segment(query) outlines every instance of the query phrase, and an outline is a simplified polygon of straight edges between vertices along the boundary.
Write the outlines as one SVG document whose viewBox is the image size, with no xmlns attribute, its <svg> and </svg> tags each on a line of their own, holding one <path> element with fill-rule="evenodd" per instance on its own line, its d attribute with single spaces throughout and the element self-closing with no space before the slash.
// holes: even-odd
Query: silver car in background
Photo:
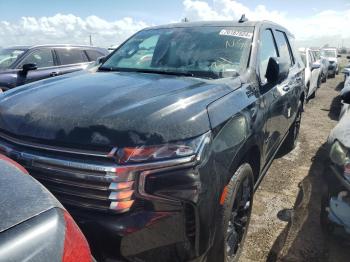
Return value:
<svg viewBox="0 0 350 262">
<path fill-rule="evenodd" d="M 322 56 L 321 54 L 321 50 L 317 48 L 312 48 L 311 51 L 313 54 L 317 63 L 319 63 L 321 67 L 320 69 L 321 75 L 321 80 L 323 83 L 327 81 L 328 75 L 328 71 L 329 63 L 328 59 Z"/>
<path fill-rule="evenodd" d="M 328 73 L 329 77 L 335 77 L 336 74 L 337 76 L 339 72 L 338 53 L 336 48 L 323 48 L 321 52 L 321 56 L 325 58 L 329 61 Z"/>
</svg>

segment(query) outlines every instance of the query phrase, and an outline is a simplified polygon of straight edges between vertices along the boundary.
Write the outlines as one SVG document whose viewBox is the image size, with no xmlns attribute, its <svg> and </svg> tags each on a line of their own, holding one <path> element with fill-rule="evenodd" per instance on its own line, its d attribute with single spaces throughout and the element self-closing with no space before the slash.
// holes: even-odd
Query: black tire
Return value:
<svg viewBox="0 0 350 262">
<path fill-rule="evenodd" d="M 253 199 L 253 182 L 254 180 L 252 168 L 249 164 L 244 163 L 236 171 L 226 187 L 226 196 L 223 204 L 220 208 L 220 220 L 217 221 L 216 228 L 216 234 L 213 246 L 209 252 L 207 259 L 207 261 L 224 262 L 237 262 L 242 251 L 244 242 L 248 229 L 252 209 Z"/>
<path fill-rule="evenodd" d="M 304 103 L 307 104 L 310 98 L 309 95 L 309 90 L 310 86 L 309 88 L 309 82 L 305 87 L 305 96 Z"/>
<path fill-rule="evenodd" d="M 322 75 L 321 79 L 322 83 L 326 83 L 327 79 L 327 74 L 326 76 L 323 72 Z"/>
<path fill-rule="evenodd" d="M 318 88 L 317 86 L 315 90 L 309 97 L 309 99 L 314 99 L 316 97 L 316 93 Z"/>
<path fill-rule="evenodd" d="M 283 153 L 284 154 L 288 153 L 293 150 L 296 146 L 299 135 L 300 128 L 302 115 L 303 109 L 303 105 L 300 100 L 300 102 L 299 103 L 297 115 L 292 125 L 289 130 L 288 134 L 281 149 Z"/>
</svg>

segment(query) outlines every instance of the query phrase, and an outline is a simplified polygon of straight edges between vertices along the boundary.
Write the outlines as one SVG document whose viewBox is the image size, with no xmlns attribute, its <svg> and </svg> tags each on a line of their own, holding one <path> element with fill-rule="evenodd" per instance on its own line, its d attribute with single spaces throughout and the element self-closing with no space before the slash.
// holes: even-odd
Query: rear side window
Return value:
<svg viewBox="0 0 350 262">
<path fill-rule="evenodd" d="M 260 42 L 259 55 L 259 70 L 261 81 L 262 83 L 266 83 L 266 77 L 265 77 L 268 64 L 270 57 L 277 57 L 277 53 L 275 44 L 271 29 L 267 29 L 262 33 Z"/>
<path fill-rule="evenodd" d="M 299 67 L 303 67 L 305 64 L 302 59 L 301 56 L 300 51 L 299 53 L 295 43 L 295 38 L 293 36 L 289 35 L 288 34 L 288 38 L 290 46 L 294 56 L 295 63 L 298 64 Z M 305 53 L 304 55 L 304 60 L 305 58 Z"/>
<path fill-rule="evenodd" d="M 91 61 L 96 61 L 97 59 L 98 58 L 104 56 L 104 54 L 95 50 L 87 50 L 85 51 L 87 54 L 90 62 Z"/>
<path fill-rule="evenodd" d="M 33 52 L 27 57 L 22 61 L 21 66 L 25 65 L 23 64 L 28 64 L 33 63 L 31 64 L 36 64 L 38 68 L 41 68 L 50 67 L 54 66 L 54 62 L 52 53 L 50 49 L 43 49 L 41 50 L 37 50 Z"/>
<path fill-rule="evenodd" d="M 279 52 L 280 57 L 283 63 L 289 63 L 290 65 L 294 65 L 289 48 L 289 44 L 288 44 L 286 36 L 284 32 L 280 31 L 275 31 L 275 37 Z"/>
<path fill-rule="evenodd" d="M 75 49 L 56 49 L 56 53 L 60 62 L 61 65 L 66 65 L 79 63 L 88 62 L 88 60 L 83 50 Z"/>
</svg>

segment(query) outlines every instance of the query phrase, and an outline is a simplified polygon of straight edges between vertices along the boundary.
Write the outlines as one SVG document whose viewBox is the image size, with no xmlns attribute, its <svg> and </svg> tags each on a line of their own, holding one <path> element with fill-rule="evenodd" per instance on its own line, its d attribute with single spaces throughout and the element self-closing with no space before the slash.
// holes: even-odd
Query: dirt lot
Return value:
<svg viewBox="0 0 350 262">
<path fill-rule="evenodd" d="M 305 106 L 298 145 L 292 152 L 275 160 L 255 195 L 252 218 L 244 250 L 240 261 L 246 262 L 253 261 L 338 261 L 350 261 L 350 246 L 335 238 L 327 238 L 321 231 L 319 220 L 321 190 L 323 181 L 321 176 L 324 169 L 324 159 L 326 158 L 325 143 L 330 130 L 336 125 L 340 108 L 339 90 L 343 87 L 343 75 L 339 74 L 336 78 L 327 80 L 317 92 L 316 97 Z"/>
</svg>

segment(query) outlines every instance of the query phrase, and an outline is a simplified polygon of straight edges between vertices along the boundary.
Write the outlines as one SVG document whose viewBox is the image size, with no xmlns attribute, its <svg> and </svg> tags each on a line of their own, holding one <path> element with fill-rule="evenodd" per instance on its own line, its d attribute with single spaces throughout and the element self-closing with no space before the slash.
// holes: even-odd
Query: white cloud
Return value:
<svg viewBox="0 0 350 262">
<path fill-rule="evenodd" d="M 184 15 L 192 21 L 201 20 L 238 20 L 243 13 L 250 20 L 269 20 L 285 26 L 296 36 L 301 44 L 320 46 L 328 43 L 337 46 L 344 40 L 344 44 L 350 45 L 350 30 L 345 26 L 350 19 L 350 8 L 339 11 L 328 10 L 319 12 L 313 11 L 308 17 L 302 18 L 296 18 L 298 14 L 283 12 L 276 10 L 269 10 L 265 5 L 259 5 L 252 9 L 237 1 L 231 0 L 214 0 L 212 5 L 200 0 L 183 0 L 184 10 Z"/>
<path fill-rule="evenodd" d="M 19 45 L 45 44 L 54 43 L 89 44 L 89 35 L 92 34 L 93 44 L 105 47 L 120 43 L 135 32 L 147 26 L 146 22 L 140 21 L 134 21 L 132 18 L 128 17 L 115 21 L 110 22 L 95 16 L 89 16 L 84 19 L 71 14 L 65 15 L 61 14 L 57 14 L 51 17 L 43 17 L 39 18 L 29 17 L 23 17 L 16 23 L 12 23 L 5 21 L 0 21 L 0 46 Z"/>
<path fill-rule="evenodd" d="M 191 21 L 200 20 L 238 20 L 241 15 L 245 13 L 249 20 L 270 20 L 285 26 L 293 33 L 295 34 L 299 42 L 303 45 L 321 46 L 327 43 L 336 47 L 343 42 L 350 47 L 350 31 L 347 26 L 350 19 L 350 7 L 344 5 L 344 10 L 340 11 L 326 10 L 322 11 L 310 10 L 310 15 L 304 18 L 298 18 L 298 14 L 285 12 L 278 10 L 272 10 L 263 5 L 257 5 L 253 10 L 241 2 L 244 1 L 226 0 L 214 0 L 209 2 L 202 0 L 183 0 L 183 12 L 182 17 L 188 17 Z M 92 34 L 93 42 L 96 45 L 106 47 L 112 45 L 119 44 L 128 37 L 137 31 L 148 26 L 148 22 L 138 21 L 130 17 L 125 17 L 115 21 L 108 21 L 96 16 L 90 16 L 82 18 L 72 14 L 57 14 L 50 17 L 23 17 L 17 22 L 0 21 L 0 46 L 58 43 L 89 44 L 89 35 Z"/>
</svg>

